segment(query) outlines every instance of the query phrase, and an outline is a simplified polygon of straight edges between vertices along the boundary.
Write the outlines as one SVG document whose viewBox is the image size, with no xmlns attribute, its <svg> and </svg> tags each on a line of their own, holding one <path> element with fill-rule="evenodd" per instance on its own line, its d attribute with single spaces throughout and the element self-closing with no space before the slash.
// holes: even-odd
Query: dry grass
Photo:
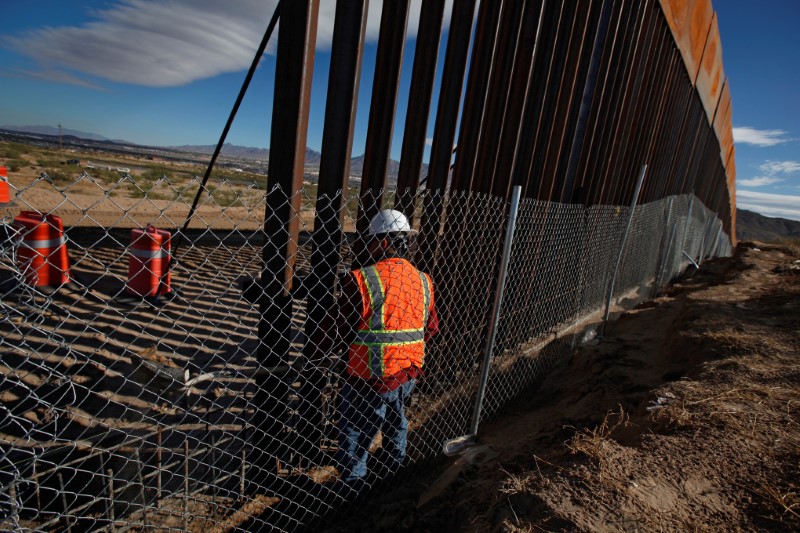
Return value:
<svg viewBox="0 0 800 533">
<path fill-rule="evenodd" d="M 622 429 L 630 427 L 631 424 L 629 416 L 620 405 L 619 410 L 607 412 L 601 423 L 593 428 L 584 428 L 580 430 L 576 429 L 576 433 L 566 444 L 568 450 L 575 455 L 581 454 L 602 466 L 605 459 L 604 450 L 613 439 L 612 435 Z"/>
</svg>

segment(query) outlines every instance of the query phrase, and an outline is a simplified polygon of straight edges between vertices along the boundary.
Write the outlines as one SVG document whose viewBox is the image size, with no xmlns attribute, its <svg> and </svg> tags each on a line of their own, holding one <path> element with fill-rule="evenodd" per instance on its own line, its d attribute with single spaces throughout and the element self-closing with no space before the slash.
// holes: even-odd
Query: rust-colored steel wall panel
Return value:
<svg viewBox="0 0 800 533">
<path fill-rule="evenodd" d="M 727 167 L 728 157 L 734 143 L 732 132 L 732 102 L 728 83 L 726 79 L 721 95 L 717 113 L 714 120 L 714 131 L 720 141 L 721 150 L 720 155 L 723 166 Z"/>
<path fill-rule="evenodd" d="M 724 74 L 722 66 L 722 50 L 716 14 L 713 19 L 707 42 L 696 83 L 696 87 L 705 109 L 709 124 L 713 124 L 714 116 L 722 90 L 724 79 Z"/>
<path fill-rule="evenodd" d="M 660 0 L 661 6 L 678 48 L 683 59 L 692 84 L 696 83 L 696 77 L 699 70 L 713 16 L 711 0 Z"/>
</svg>

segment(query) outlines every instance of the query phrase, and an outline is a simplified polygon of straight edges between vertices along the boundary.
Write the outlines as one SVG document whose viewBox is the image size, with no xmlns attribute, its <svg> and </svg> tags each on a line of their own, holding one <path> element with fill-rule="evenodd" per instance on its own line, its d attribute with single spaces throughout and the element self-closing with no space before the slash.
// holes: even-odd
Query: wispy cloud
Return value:
<svg viewBox="0 0 800 533">
<path fill-rule="evenodd" d="M 767 160 L 758 167 L 762 175 L 747 179 L 736 180 L 738 185 L 746 187 L 758 187 L 771 185 L 785 181 L 784 177 L 795 173 L 800 172 L 800 162 L 792 161 L 777 161 Z"/>
<path fill-rule="evenodd" d="M 784 173 L 788 174 L 800 172 L 800 162 L 794 161 L 774 161 L 768 160 L 759 167 L 761 171 L 766 173 L 769 175 L 774 175 L 780 173 Z"/>
<path fill-rule="evenodd" d="M 756 187 L 770 185 L 784 181 L 779 178 L 764 176 L 758 177 L 739 181 L 738 184 L 742 186 L 752 187 Z"/>
<path fill-rule="evenodd" d="M 107 88 L 66 72 L 59 70 L 14 70 L 0 73 L 0 76 L 5 77 L 52 81 L 58 83 L 66 83 L 100 91 L 104 91 L 108 90 Z"/>
<path fill-rule="evenodd" d="M 36 60 L 45 72 L 68 71 L 92 76 L 109 81 L 156 87 L 181 86 L 197 80 L 246 69 L 249 65 L 278 0 L 118 0 L 106 9 L 91 11 L 91 21 L 79 26 L 47 27 L 33 30 L 8 40 L 17 51 Z M 317 42 L 318 48 L 328 49 L 331 43 L 336 2 L 322 1 L 320 7 Z M 368 18 L 367 39 L 376 41 L 380 21 L 381 3 L 371 0 Z M 416 34 L 421 0 L 413 0 L 408 25 L 410 38 Z M 74 76 L 72 80 L 65 77 L 61 81 L 80 84 Z M 277 40 L 274 36 L 270 44 L 273 50 Z"/>
<path fill-rule="evenodd" d="M 737 192 L 737 207 L 757 212 L 766 216 L 787 218 L 795 220 L 800 220 L 800 196 L 796 196 L 773 194 L 751 191 L 745 191 L 741 190 Z"/>
<path fill-rule="evenodd" d="M 795 140 L 784 136 L 789 132 L 782 130 L 760 130 L 750 127 L 744 127 L 736 127 L 732 128 L 733 136 L 736 143 L 752 144 L 758 146 L 773 146 Z"/>
</svg>

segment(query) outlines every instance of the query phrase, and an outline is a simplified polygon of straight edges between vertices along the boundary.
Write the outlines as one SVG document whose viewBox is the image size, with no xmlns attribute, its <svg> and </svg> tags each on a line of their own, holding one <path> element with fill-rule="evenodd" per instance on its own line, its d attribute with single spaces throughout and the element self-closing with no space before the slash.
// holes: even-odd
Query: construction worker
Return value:
<svg viewBox="0 0 800 533">
<path fill-rule="evenodd" d="M 414 234 L 405 215 L 396 210 L 382 210 L 370 221 L 366 245 L 371 259 L 370 264 L 351 272 L 344 278 L 339 303 L 339 324 L 343 326 L 342 337 L 347 346 L 347 363 L 344 382 L 341 390 L 339 410 L 340 442 L 338 458 L 341 469 L 338 492 L 346 498 L 353 498 L 363 494 L 366 488 L 368 451 L 378 431 L 382 431 L 383 465 L 391 474 L 400 468 L 406 455 L 408 425 L 403 409 L 422 373 L 426 342 L 438 332 L 438 320 L 435 309 L 433 284 L 430 276 L 417 270 L 405 257 L 408 253 L 409 237 Z"/>
</svg>

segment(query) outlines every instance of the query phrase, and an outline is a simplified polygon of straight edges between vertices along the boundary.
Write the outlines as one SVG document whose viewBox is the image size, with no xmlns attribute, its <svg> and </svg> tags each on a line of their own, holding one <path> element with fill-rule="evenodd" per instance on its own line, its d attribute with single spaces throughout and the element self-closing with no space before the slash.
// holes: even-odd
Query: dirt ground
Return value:
<svg viewBox="0 0 800 533">
<path fill-rule="evenodd" d="M 629 531 L 689 530 L 708 531 L 759 530 L 795 531 L 800 529 L 800 252 L 799 247 L 742 243 L 733 258 L 706 262 L 700 271 L 679 281 L 654 301 L 643 304 L 609 325 L 602 337 L 580 347 L 542 386 L 525 394 L 520 407 L 480 429 L 478 449 L 466 455 L 413 466 L 404 479 L 382 488 L 373 502 L 335 524 L 330 530 L 497 531 Z"/>
</svg>

